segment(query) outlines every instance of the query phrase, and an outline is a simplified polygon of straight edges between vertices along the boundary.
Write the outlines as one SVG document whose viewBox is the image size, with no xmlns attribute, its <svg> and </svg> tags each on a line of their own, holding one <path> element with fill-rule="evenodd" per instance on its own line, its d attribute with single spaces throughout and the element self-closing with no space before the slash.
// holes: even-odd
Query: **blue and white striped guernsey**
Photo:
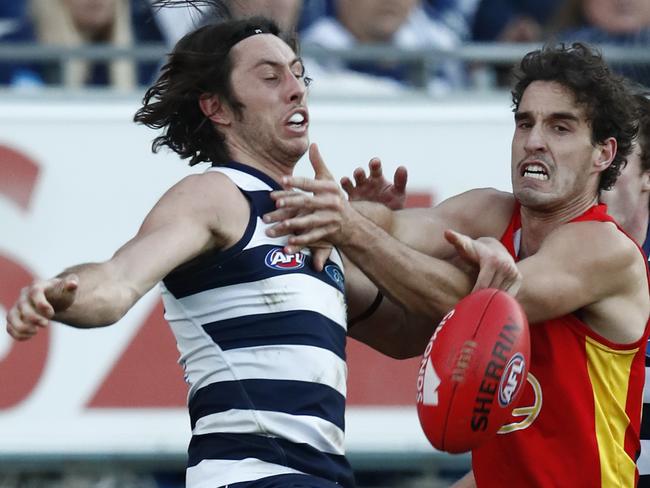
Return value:
<svg viewBox="0 0 650 488">
<path fill-rule="evenodd" d="M 344 455 L 344 419 L 347 369 L 345 361 L 346 310 L 342 261 L 335 250 L 322 273 L 314 273 L 308 251 L 295 255 L 286 255 L 282 251 L 287 239 L 266 237 L 262 215 L 276 208 L 268 193 L 280 188 L 270 177 L 238 162 L 208 169 L 223 173 L 237 185 L 250 202 L 251 216 L 243 238 L 232 248 L 203 255 L 170 273 L 161 285 L 165 314 L 176 338 L 189 389 L 189 410 L 192 429 L 186 483 L 187 488 L 211 488 L 283 474 L 309 474 L 330 480 L 346 487 L 354 487 L 352 471 Z"/>
</svg>

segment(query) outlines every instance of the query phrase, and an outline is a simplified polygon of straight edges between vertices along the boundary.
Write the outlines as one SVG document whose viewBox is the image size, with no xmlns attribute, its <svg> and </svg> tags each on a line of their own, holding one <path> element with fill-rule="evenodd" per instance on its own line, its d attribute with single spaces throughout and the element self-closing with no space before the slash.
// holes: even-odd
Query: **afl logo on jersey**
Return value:
<svg viewBox="0 0 650 488">
<path fill-rule="evenodd" d="M 517 393 L 522 387 L 526 380 L 523 376 L 523 372 L 525 371 L 525 357 L 520 353 L 516 353 L 510 360 L 504 369 L 499 386 L 498 393 L 498 399 L 500 406 L 504 408 L 510 404 L 513 398 L 515 398 Z"/>
<path fill-rule="evenodd" d="M 265 263 L 268 267 L 279 270 L 294 270 L 302 268 L 305 263 L 305 257 L 301 252 L 294 254 L 287 254 L 283 252 L 283 248 L 279 247 L 270 250 L 267 254 L 265 259 Z"/>
</svg>

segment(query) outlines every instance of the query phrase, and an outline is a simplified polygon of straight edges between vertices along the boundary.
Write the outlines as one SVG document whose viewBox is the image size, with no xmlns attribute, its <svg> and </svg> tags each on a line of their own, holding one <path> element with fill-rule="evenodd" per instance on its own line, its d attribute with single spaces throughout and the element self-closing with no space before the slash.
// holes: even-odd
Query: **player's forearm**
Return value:
<svg viewBox="0 0 650 488">
<path fill-rule="evenodd" d="M 355 201 L 351 203 L 352 207 L 360 214 L 365 217 L 379 227 L 391 235 L 394 224 L 394 216 L 395 212 L 382 204 L 365 201 Z"/>
<path fill-rule="evenodd" d="M 408 312 L 433 318 L 437 318 L 452 308 L 460 299 L 471 291 L 473 283 L 469 276 L 454 266 L 442 260 L 432 258 L 413 249 L 391 237 L 383 230 L 364 217 L 359 215 L 349 227 L 345 239 L 339 244 L 347 256 L 374 282 L 397 303 L 403 305 Z"/>
<path fill-rule="evenodd" d="M 140 293 L 119 278 L 113 266 L 110 261 L 105 263 L 90 263 L 73 266 L 60 273 L 59 277 L 71 274 L 78 275 L 79 283 L 75 299 L 71 306 L 63 311 L 56 312 L 53 320 L 72 326 L 82 328 L 90 328 L 111 325 L 120 319 L 140 297 Z"/>
</svg>

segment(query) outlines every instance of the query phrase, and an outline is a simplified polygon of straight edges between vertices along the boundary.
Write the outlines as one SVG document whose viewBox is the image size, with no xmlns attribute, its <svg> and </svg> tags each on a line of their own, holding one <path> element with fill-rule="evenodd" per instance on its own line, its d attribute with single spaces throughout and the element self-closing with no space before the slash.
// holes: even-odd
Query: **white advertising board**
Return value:
<svg viewBox="0 0 650 488">
<path fill-rule="evenodd" d="M 124 319 L 112 327 L 87 331 L 56 325 L 28 343 L 14 343 L 4 331 L 4 314 L 22 286 L 34 277 L 48 277 L 75 263 L 104 260 L 133 235 L 148 210 L 168 187 L 188 173 L 202 170 L 189 168 L 172 153 L 150 154 L 150 142 L 155 133 L 130 122 L 138 100 L 85 99 L 81 100 L 17 99 L 0 98 L 0 359 L 0 455 L 43 454 L 160 453 L 183 454 L 189 437 L 189 422 L 183 401 L 180 367 L 175 364 L 173 345 L 155 310 L 158 299 L 156 290 L 144 297 Z M 350 175 L 356 166 L 365 164 L 373 156 L 381 156 L 388 173 L 401 163 L 409 167 L 409 188 L 441 199 L 474 187 L 489 186 L 509 190 L 509 146 L 513 124 L 507 96 L 494 99 L 439 102 L 406 99 L 398 102 L 315 101 L 311 106 L 311 135 L 336 176 Z M 419 428 L 414 406 L 416 363 L 387 360 L 359 345 L 350 345 L 350 405 L 347 418 L 348 448 L 350 452 L 398 451 L 425 452 L 432 451 Z M 310 175 L 309 162 L 299 163 L 298 174 Z M 384 372 L 376 379 L 378 364 L 396 376 Z M 164 354 L 157 349 L 158 338 L 166 345 Z M 402 389 L 393 394 L 386 382 Z"/>
</svg>

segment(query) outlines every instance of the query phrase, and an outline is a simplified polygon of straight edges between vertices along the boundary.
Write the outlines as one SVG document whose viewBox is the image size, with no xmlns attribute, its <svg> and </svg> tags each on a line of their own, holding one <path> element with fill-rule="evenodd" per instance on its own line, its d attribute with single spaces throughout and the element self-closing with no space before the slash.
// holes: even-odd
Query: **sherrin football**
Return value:
<svg viewBox="0 0 650 488">
<path fill-rule="evenodd" d="M 423 355 L 417 379 L 417 409 L 420 422 L 426 437 L 436 449 L 452 453 L 458 453 L 470 451 L 495 434 L 509 417 L 521 394 L 527 377 L 530 359 L 530 339 L 527 319 L 519 303 L 507 293 L 494 289 L 485 289 L 473 293 L 464 298 L 443 319 L 434 332 Z"/>
</svg>

